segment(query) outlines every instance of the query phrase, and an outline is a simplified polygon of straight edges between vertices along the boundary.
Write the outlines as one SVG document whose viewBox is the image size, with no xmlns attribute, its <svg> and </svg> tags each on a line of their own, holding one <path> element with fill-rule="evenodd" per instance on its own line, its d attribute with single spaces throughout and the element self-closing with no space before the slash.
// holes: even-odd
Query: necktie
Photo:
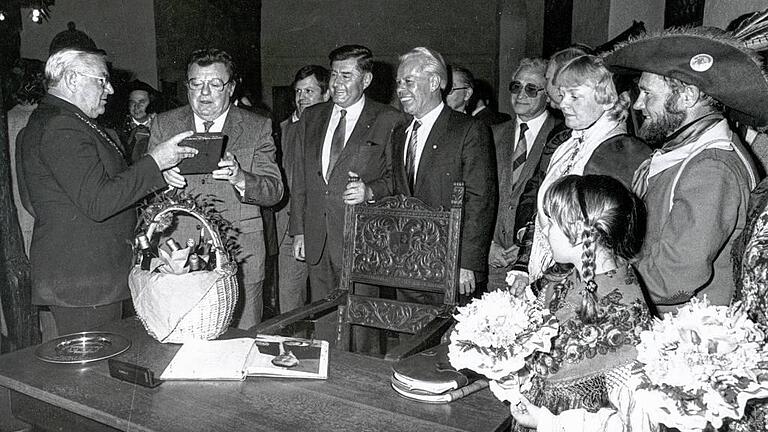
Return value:
<svg viewBox="0 0 768 432">
<path fill-rule="evenodd" d="M 527 155 L 527 142 L 525 137 L 525 133 L 528 129 L 527 123 L 521 123 L 519 127 L 520 132 L 517 144 L 512 155 L 512 184 L 516 186 L 523 168 Z"/>
<path fill-rule="evenodd" d="M 417 131 L 421 124 L 418 120 L 415 120 L 412 129 L 410 138 L 408 144 L 406 156 L 406 172 L 410 190 L 412 191 L 415 184 L 416 168 L 416 158 L 418 142 L 418 138 Z"/>
<path fill-rule="evenodd" d="M 328 167 L 325 179 L 328 180 L 336 162 L 344 147 L 346 127 L 346 110 L 342 109 L 340 112 L 340 118 L 337 126 L 333 134 L 331 144 Z"/>
<path fill-rule="evenodd" d="M 204 131 L 206 133 L 208 133 L 214 123 L 213 121 L 203 121 Z"/>
</svg>

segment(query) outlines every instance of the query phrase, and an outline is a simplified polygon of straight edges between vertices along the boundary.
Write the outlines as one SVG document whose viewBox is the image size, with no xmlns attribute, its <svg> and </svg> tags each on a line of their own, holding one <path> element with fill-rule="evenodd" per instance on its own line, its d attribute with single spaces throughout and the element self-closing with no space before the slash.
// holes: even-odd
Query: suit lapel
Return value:
<svg viewBox="0 0 768 432">
<path fill-rule="evenodd" d="M 243 132 L 241 121 L 242 119 L 237 107 L 231 107 L 222 129 L 222 133 L 227 137 L 226 147 L 227 145 L 226 151 L 232 151 L 236 149 L 240 141 L 240 137 Z"/>
<path fill-rule="evenodd" d="M 319 121 L 311 123 L 311 130 L 308 131 L 308 134 L 315 146 L 315 158 L 320 169 L 322 172 L 322 150 L 326 133 L 328 128 L 333 108 L 333 102 L 329 101 L 322 108 L 319 112 Z"/>
<path fill-rule="evenodd" d="M 409 118 L 409 121 L 395 127 L 392 134 L 392 172 L 398 177 L 394 180 L 396 184 L 402 185 L 402 187 L 398 188 L 400 192 L 404 193 L 407 191 L 409 195 L 413 195 L 413 191 L 408 190 L 408 183 L 405 170 L 404 162 L 406 133 L 407 128 L 413 120 Z"/>
<path fill-rule="evenodd" d="M 543 150 L 547 142 L 549 134 L 553 128 L 555 123 L 555 118 L 549 114 L 537 135 L 526 158 L 526 161 L 520 174 L 520 177 L 512 192 L 514 194 L 520 194 L 528 181 L 532 176 L 541 158 Z M 511 178 L 511 160 L 509 161 L 510 169 L 510 180 Z"/>
<path fill-rule="evenodd" d="M 416 180 L 413 191 L 418 190 L 420 184 L 427 178 L 431 177 L 429 170 L 432 165 L 433 154 L 438 150 L 444 140 L 443 138 L 447 132 L 450 125 L 449 118 L 451 114 L 451 109 L 446 106 L 444 106 L 431 129 L 423 148 L 417 171 Z"/>
<path fill-rule="evenodd" d="M 366 99 L 360 115 L 350 136 L 347 140 L 343 149 L 334 167 L 334 171 L 339 166 L 344 164 L 347 159 L 357 154 L 360 146 L 364 145 L 363 139 L 375 121 L 376 117 L 375 113 L 371 106 L 371 102 L 367 99 Z M 354 158 L 353 163 L 349 166 L 354 166 Z"/>
</svg>

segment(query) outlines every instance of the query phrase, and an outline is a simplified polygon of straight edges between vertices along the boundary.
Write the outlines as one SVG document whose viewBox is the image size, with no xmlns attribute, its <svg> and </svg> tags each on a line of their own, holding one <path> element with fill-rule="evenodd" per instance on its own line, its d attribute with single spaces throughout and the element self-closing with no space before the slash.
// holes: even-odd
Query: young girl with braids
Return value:
<svg viewBox="0 0 768 432">
<path fill-rule="evenodd" d="M 545 192 L 544 211 L 551 223 L 546 234 L 556 262 L 563 265 L 552 268 L 571 268 L 560 272 L 551 270 L 532 286 L 539 297 L 558 319 L 561 328 L 549 354 L 535 353 L 528 362 L 533 387 L 523 395 L 498 383 L 492 383 L 492 389 L 499 399 L 510 401 L 514 432 L 529 430 L 567 432 L 590 431 L 654 430 L 632 398 L 632 390 L 640 378 L 635 373 L 636 345 L 639 341 L 639 333 L 649 324 L 649 311 L 630 263 L 640 248 L 645 230 L 645 210 L 642 202 L 618 181 L 610 177 L 593 175 L 583 176 L 569 175 L 558 180 Z"/>
</svg>

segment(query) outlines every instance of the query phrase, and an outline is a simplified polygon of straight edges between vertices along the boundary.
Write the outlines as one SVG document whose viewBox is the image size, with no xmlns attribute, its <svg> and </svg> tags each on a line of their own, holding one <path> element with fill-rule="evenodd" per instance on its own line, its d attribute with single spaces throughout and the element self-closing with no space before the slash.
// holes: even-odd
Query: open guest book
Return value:
<svg viewBox="0 0 768 432">
<path fill-rule="evenodd" d="M 323 340 L 315 340 L 269 335 L 260 335 L 255 338 L 242 338 L 222 340 L 188 342 L 183 345 L 160 376 L 161 380 L 243 380 L 248 376 L 292 378 L 328 379 L 329 343 Z"/>
</svg>

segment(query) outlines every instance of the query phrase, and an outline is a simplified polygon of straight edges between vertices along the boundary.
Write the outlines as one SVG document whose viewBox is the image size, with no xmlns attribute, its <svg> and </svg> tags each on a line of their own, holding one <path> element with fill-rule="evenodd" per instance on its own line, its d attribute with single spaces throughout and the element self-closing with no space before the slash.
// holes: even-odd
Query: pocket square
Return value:
<svg viewBox="0 0 768 432">
<path fill-rule="evenodd" d="M 368 146 L 377 146 L 380 144 L 372 141 L 366 141 L 365 145 Z"/>
</svg>

